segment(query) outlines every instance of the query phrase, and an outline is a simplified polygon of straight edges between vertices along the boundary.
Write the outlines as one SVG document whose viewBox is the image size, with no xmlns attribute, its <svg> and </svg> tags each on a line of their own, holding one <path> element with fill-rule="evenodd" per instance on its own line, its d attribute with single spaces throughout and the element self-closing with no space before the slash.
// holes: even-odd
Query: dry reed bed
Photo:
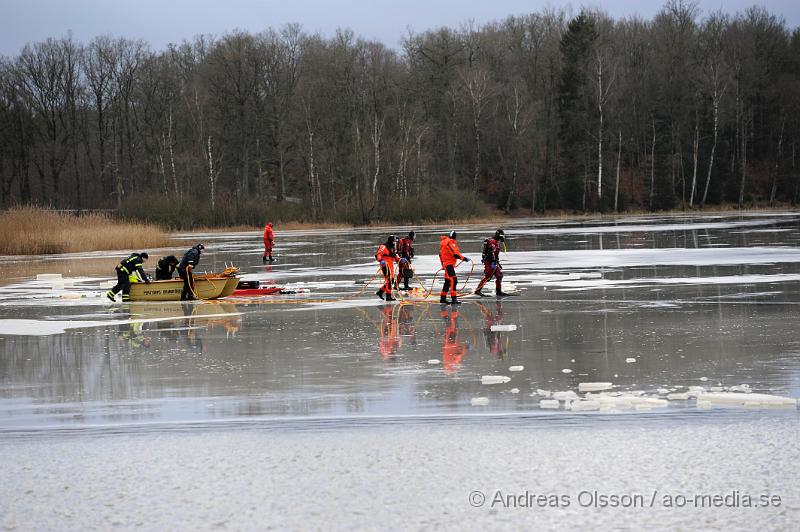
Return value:
<svg viewBox="0 0 800 532">
<path fill-rule="evenodd" d="M 166 232 L 157 225 L 119 221 L 102 214 L 89 214 L 77 216 L 72 214 L 56 212 L 34 207 L 16 207 L 0 213 L 0 228 L 4 237 L 0 240 L 0 255 L 34 255 L 106 250 L 143 250 L 168 246 L 171 242 Z"/>
</svg>

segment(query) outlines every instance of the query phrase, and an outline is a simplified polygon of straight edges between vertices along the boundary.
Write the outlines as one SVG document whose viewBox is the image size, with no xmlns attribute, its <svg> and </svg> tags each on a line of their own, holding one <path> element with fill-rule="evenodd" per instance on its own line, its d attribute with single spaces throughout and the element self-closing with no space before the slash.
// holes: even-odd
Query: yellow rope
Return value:
<svg viewBox="0 0 800 532">
<path fill-rule="evenodd" d="M 345 300 L 358 297 L 363 294 L 377 277 L 379 275 L 383 276 L 382 269 L 379 267 L 362 289 L 355 293 L 341 297 L 332 299 L 324 299 L 320 298 L 314 299 L 289 300 L 285 299 L 272 299 L 266 300 L 262 298 L 235 298 L 231 301 L 242 304 L 292 304 L 327 303 Z M 401 304 L 412 304 L 418 302 L 423 302 L 431 296 L 438 275 L 445 269 L 441 267 L 434 275 L 431 281 L 431 286 L 430 291 L 426 289 L 419 277 L 417 277 L 413 266 L 409 261 L 408 266 L 414 273 L 418 283 L 426 296 L 421 301 L 411 300 L 407 298 L 395 298 Z M 211 302 L 211 298 L 203 298 L 198 295 L 194 289 L 193 283 L 190 283 L 190 289 L 195 298 L 204 302 Z M 391 271 L 390 286 L 397 288 L 397 277 Z M 474 270 L 474 262 L 472 262 L 470 271 L 464 283 L 464 287 L 468 283 Z M 213 284 L 212 287 L 215 287 L 212 280 L 205 275 L 201 278 Z M 458 296 L 462 296 L 471 293 L 468 291 L 457 292 Z M 459 261 L 455 266 L 455 268 L 459 267 L 464 261 Z M 224 275 L 228 272 L 228 268 L 221 274 Z M 238 269 L 228 275 L 235 274 Z"/>
</svg>

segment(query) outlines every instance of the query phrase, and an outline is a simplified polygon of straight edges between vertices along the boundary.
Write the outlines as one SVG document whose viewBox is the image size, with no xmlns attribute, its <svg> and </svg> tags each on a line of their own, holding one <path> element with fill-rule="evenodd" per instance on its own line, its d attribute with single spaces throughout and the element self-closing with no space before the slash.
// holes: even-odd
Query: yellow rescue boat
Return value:
<svg viewBox="0 0 800 532">
<path fill-rule="evenodd" d="M 240 279 L 235 275 L 239 270 L 234 267 L 230 267 L 221 273 L 199 274 L 193 276 L 193 292 L 196 299 L 216 299 L 229 296 L 235 291 Z M 152 281 L 148 283 L 132 283 L 130 291 L 130 301 L 179 301 L 183 288 L 183 280 L 178 278 L 169 280 Z"/>
</svg>

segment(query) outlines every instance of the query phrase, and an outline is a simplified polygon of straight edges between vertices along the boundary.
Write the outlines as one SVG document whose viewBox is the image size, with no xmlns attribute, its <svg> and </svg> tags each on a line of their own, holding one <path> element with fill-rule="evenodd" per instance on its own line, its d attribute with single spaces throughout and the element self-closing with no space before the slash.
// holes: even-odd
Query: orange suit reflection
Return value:
<svg viewBox="0 0 800 532">
<path fill-rule="evenodd" d="M 442 363 L 445 373 L 451 374 L 456 372 L 460 367 L 462 359 L 467 350 L 466 346 L 459 341 L 458 321 L 458 310 L 448 309 L 441 311 L 440 315 L 445 321 L 445 332 L 442 347 Z"/>
<path fill-rule="evenodd" d="M 385 305 L 380 307 L 381 317 L 381 323 L 379 329 L 379 351 L 383 360 L 393 360 L 401 342 L 398 332 L 398 322 L 397 318 L 393 313 L 394 306 Z"/>
</svg>

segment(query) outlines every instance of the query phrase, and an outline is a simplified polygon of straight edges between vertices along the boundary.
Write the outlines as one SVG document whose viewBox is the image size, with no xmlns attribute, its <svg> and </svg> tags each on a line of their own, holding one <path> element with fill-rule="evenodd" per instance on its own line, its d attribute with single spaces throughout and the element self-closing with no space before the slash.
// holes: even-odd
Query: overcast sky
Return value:
<svg viewBox="0 0 800 532">
<path fill-rule="evenodd" d="M 0 0 L 0 55 L 15 56 L 26 43 L 41 41 L 49 37 L 62 37 L 70 30 L 77 41 L 87 42 L 97 35 L 106 34 L 144 40 L 157 50 L 164 49 L 168 43 L 181 41 L 202 33 L 220 35 L 237 28 L 254 33 L 291 22 L 298 22 L 307 33 L 319 32 L 329 37 L 338 28 L 350 28 L 360 37 L 379 40 L 396 49 L 409 28 L 419 32 L 443 26 L 457 27 L 471 19 L 478 25 L 514 14 L 521 14 L 550 7 L 570 7 L 574 14 L 582 6 L 600 7 L 617 19 L 637 14 L 649 20 L 661 7 L 664 2 L 647 0 L 611 0 L 584 2 L 517 0 L 198 0 Z M 790 28 L 800 27 L 800 0 L 698 0 L 702 14 L 721 9 L 732 14 L 753 5 L 764 5 L 771 13 L 785 18 Z"/>
</svg>

